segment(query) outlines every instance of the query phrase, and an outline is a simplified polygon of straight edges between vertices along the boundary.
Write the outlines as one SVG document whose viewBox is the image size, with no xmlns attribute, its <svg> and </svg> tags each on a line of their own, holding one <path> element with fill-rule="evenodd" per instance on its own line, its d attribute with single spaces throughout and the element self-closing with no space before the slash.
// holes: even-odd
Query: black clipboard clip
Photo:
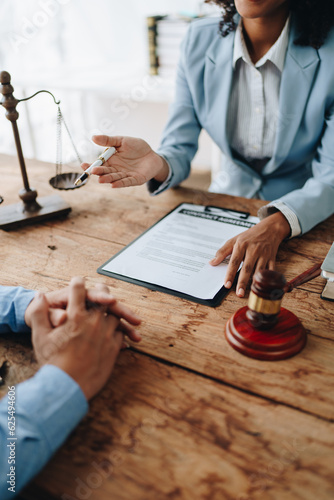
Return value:
<svg viewBox="0 0 334 500">
<path fill-rule="evenodd" d="M 214 213 L 215 213 L 215 211 L 223 212 L 227 214 L 243 220 L 247 219 L 251 213 L 242 211 L 228 209 L 220 207 L 215 206 L 207 205 L 204 210 L 205 212 Z"/>
</svg>

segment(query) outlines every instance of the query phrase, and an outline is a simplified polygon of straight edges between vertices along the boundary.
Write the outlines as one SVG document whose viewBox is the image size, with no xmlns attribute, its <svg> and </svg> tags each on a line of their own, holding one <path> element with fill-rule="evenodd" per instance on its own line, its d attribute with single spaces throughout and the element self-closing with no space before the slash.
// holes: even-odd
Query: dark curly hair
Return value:
<svg viewBox="0 0 334 500">
<path fill-rule="evenodd" d="M 322 46 L 330 30 L 334 25 L 334 0 L 290 0 L 290 7 L 297 22 L 297 27 L 299 34 L 293 43 L 303 46 L 310 46 L 318 50 Z M 206 3 L 214 3 L 221 7 L 223 11 L 223 15 L 220 24 L 220 34 L 224 37 L 236 29 L 236 24 L 235 17 L 237 11 L 233 0 L 205 0 Z"/>
</svg>

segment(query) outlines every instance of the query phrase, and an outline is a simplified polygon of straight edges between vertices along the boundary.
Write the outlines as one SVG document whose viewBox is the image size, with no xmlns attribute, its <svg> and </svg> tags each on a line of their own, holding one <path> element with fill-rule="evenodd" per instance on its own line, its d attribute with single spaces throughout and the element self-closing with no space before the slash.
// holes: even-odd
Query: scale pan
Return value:
<svg viewBox="0 0 334 500">
<path fill-rule="evenodd" d="M 80 173 L 62 173 L 64 174 L 59 174 L 49 180 L 49 182 L 53 188 L 61 190 L 70 190 L 74 189 L 79 188 L 84 185 L 87 181 L 89 177 L 82 182 L 81 184 L 77 185 L 74 184 L 75 180 L 82 174 Z"/>
</svg>

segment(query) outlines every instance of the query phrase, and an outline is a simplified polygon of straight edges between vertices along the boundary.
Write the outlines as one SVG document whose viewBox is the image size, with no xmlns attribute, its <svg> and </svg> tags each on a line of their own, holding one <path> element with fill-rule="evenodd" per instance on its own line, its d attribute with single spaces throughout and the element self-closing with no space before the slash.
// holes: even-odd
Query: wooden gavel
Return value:
<svg viewBox="0 0 334 500">
<path fill-rule="evenodd" d="M 262 270 L 255 274 L 253 280 L 249 297 L 248 308 L 246 315 L 250 322 L 259 329 L 268 329 L 272 327 L 277 323 L 283 297 L 285 293 L 291 292 L 294 288 L 303 284 L 320 275 L 321 271 L 321 264 L 317 264 L 311 268 L 287 283 L 283 275 L 278 272 L 266 270 Z"/>
<path fill-rule="evenodd" d="M 287 283 L 283 275 L 279 272 L 268 270 L 260 270 L 254 275 L 248 305 L 240 309 L 231 317 L 226 326 L 225 334 L 228 341 L 234 349 L 250 357 L 266 360 L 272 360 L 285 359 L 298 353 L 306 345 L 306 332 L 299 319 L 291 312 L 281 307 L 282 297 L 296 287 L 320 275 L 321 269 L 321 264 L 317 264 L 311 268 Z"/>
</svg>

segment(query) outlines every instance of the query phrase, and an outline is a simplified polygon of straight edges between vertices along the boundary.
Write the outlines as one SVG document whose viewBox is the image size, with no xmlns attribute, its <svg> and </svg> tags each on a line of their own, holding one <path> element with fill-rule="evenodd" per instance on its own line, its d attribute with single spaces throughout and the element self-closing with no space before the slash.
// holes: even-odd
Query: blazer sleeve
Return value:
<svg viewBox="0 0 334 500">
<path fill-rule="evenodd" d="M 334 102 L 326 116 L 322 138 L 312 163 L 312 176 L 306 182 L 302 188 L 289 192 L 278 200 L 274 200 L 282 202 L 294 212 L 298 218 L 302 233 L 305 233 L 334 213 Z"/>
<path fill-rule="evenodd" d="M 171 104 L 169 112 L 169 118 L 164 130 L 160 146 L 157 153 L 165 158 L 170 167 L 170 180 L 164 187 L 166 189 L 177 185 L 189 176 L 191 162 L 197 151 L 198 147 L 198 138 L 202 127 L 201 126 L 195 111 L 192 97 L 188 83 L 187 74 L 187 63 L 189 50 L 191 50 L 191 41 L 192 27 L 190 26 L 187 34 L 182 44 L 181 51 L 176 80 L 175 96 L 173 104 Z M 159 189 L 159 193 L 163 190 Z"/>
</svg>

